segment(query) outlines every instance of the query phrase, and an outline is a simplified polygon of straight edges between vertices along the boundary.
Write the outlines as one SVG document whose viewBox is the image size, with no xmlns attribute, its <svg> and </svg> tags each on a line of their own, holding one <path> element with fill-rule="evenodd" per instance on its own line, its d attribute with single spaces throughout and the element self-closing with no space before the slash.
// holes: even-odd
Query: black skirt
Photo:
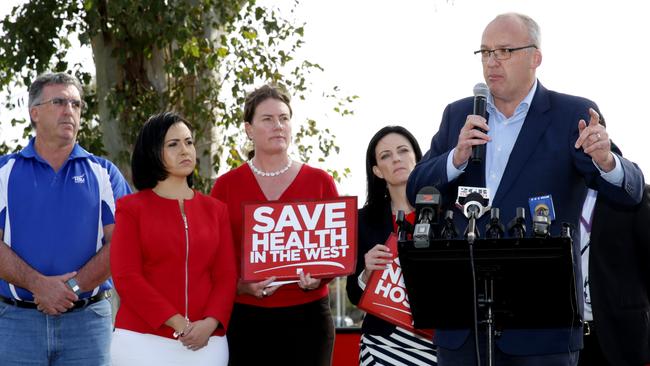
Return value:
<svg viewBox="0 0 650 366">
<path fill-rule="evenodd" d="M 295 306 L 276 308 L 267 308 L 235 303 L 227 335 L 229 350 L 229 365 L 234 366 L 265 365 L 282 365 L 327 366 L 331 364 L 335 333 L 329 305 L 328 296 L 310 303 Z"/>
</svg>

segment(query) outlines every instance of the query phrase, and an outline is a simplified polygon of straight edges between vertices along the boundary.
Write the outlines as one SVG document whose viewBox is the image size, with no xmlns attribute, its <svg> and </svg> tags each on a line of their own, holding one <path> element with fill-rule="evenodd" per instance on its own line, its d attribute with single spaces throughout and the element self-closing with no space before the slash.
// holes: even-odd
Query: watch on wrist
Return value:
<svg viewBox="0 0 650 366">
<path fill-rule="evenodd" d="M 76 295 L 80 295 L 81 293 L 80 287 L 77 282 L 74 278 L 72 278 L 68 280 L 67 279 L 66 283 L 70 288 Z"/>
</svg>

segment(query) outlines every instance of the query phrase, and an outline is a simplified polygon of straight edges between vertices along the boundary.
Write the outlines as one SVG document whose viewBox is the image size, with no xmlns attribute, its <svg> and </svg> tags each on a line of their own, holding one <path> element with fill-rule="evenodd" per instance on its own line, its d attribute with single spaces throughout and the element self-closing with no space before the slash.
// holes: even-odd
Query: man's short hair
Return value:
<svg viewBox="0 0 650 366">
<path fill-rule="evenodd" d="M 33 81 L 29 88 L 29 96 L 28 107 L 30 108 L 36 104 L 41 102 L 41 96 L 43 88 L 48 85 L 58 84 L 61 85 L 72 85 L 76 87 L 82 100 L 83 100 L 83 89 L 81 84 L 78 79 L 74 76 L 64 72 L 59 72 L 55 73 L 46 73 L 39 76 Z"/>
<path fill-rule="evenodd" d="M 538 24 L 535 20 L 528 16 L 524 14 L 512 12 L 499 15 L 494 19 L 506 17 L 514 17 L 520 20 L 524 25 L 527 29 L 530 43 L 534 45 L 541 49 L 541 32 L 540 28 Z"/>
</svg>

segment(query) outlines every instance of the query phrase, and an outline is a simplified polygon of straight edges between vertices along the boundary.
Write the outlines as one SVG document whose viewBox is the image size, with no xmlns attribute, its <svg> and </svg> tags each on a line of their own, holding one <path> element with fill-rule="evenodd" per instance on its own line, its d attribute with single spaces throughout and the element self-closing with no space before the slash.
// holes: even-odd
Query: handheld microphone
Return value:
<svg viewBox="0 0 650 366">
<path fill-rule="evenodd" d="M 430 242 L 434 237 L 434 231 L 432 227 L 438 220 L 438 216 L 437 212 L 440 204 L 440 193 L 435 187 L 429 186 L 425 186 L 417 193 L 415 205 L 417 221 L 413 233 L 414 246 L 417 248 L 426 248 L 430 246 Z"/>
<path fill-rule="evenodd" d="M 505 231 L 505 227 L 500 221 L 500 212 L 499 208 L 493 207 L 490 211 L 490 222 L 486 226 L 486 238 L 493 239 L 499 239 L 503 237 Z"/>
<path fill-rule="evenodd" d="M 487 100 L 489 93 L 489 89 L 485 83 L 477 83 L 473 89 L 474 97 L 473 110 L 473 114 L 481 116 L 487 119 L 487 111 L 486 113 Z M 470 160 L 474 163 L 481 163 L 485 159 L 486 151 L 486 147 L 484 143 L 480 145 L 476 145 L 472 147 L 472 152 Z M 485 133 L 485 130 L 479 128 L 480 131 Z"/>
<path fill-rule="evenodd" d="M 510 237 L 517 238 L 524 238 L 526 233 L 525 216 L 525 209 L 522 207 L 516 207 L 516 216 L 510 222 L 508 226 L 508 230 Z"/>
<path fill-rule="evenodd" d="M 453 221 L 453 210 L 447 210 L 445 214 L 443 227 L 441 233 L 442 239 L 451 240 L 455 239 L 459 235 L 455 225 Z"/>
</svg>

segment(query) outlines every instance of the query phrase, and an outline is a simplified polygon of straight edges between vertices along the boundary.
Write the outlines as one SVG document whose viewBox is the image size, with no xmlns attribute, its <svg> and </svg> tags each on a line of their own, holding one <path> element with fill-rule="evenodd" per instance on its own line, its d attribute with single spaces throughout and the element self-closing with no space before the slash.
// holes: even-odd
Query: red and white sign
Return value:
<svg viewBox="0 0 650 366">
<path fill-rule="evenodd" d="M 242 256 L 242 280 L 247 281 L 260 281 L 275 275 L 278 280 L 298 280 L 300 272 L 308 273 L 317 278 L 334 277 L 347 275 L 355 272 L 357 245 L 357 197 L 340 197 L 335 199 L 312 201 L 290 202 L 269 202 L 244 205 Z"/>
<path fill-rule="evenodd" d="M 372 273 L 360 300 L 357 306 L 367 312 L 400 327 L 422 336 L 431 340 L 433 334 L 433 330 L 418 329 L 413 328 L 413 320 L 407 293 L 405 286 L 399 258 L 397 255 L 397 238 L 395 234 L 391 234 L 385 244 L 394 255 L 394 259 L 384 271 L 375 271 Z"/>
</svg>

